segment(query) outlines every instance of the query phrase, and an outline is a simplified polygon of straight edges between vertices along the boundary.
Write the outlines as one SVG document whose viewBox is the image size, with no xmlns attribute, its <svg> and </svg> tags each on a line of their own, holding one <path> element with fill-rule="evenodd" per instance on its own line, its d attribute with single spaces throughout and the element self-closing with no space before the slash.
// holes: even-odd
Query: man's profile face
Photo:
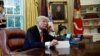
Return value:
<svg viewBox="0 0 100 56">
<path fill-rule="evenodd" d="M 57 11 L 61 11 L 61 7 L 59 6 L 57 6 Z"/>
<path fill-rule="evenodd" d="M 48 20 L 46 19 L 42 19 L 44 20 L 40 20 L 39 25 L 40 28 L 43 29 L 47 29 L 48 25 Z"/>
</svg>

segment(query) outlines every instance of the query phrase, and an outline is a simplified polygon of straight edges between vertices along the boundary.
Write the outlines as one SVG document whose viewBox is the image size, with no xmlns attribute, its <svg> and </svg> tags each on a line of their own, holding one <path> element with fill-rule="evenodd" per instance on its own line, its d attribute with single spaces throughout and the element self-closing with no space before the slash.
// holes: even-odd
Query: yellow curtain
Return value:
<svg viewBox="0 0 100 56">
<path fill-rule="evenodd" d="M 24 0 L 24 29 L 25 31 L 30 27 L 34 25 L 35 25 L 36 21 L 36 17 L 38 16 L 38 8 L 37 10 L 38 6 L 38 0 Z"/>
<path fill-rule="evenodd" d="M 2 50 L 0 48 L 0 56 L 2 56 Z"/>
</svg>

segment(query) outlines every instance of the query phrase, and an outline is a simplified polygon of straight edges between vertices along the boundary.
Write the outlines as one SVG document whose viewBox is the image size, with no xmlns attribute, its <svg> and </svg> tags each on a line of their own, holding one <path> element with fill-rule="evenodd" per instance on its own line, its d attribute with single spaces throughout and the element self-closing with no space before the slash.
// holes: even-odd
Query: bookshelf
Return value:
<svg viewBox="0 0 100 56">
<path fill-rule="evenodd" d="M 100 38 L 100 4 L 95 4 L 93 5 L 81 5 L 81 14 L 83 18 L 82 21 L 83 19 L 84 32 L 85 35 L 93 35 L 93 41 L 96 41 L 98 38 L 100 40 L 99 36 Z"/>
</svg>

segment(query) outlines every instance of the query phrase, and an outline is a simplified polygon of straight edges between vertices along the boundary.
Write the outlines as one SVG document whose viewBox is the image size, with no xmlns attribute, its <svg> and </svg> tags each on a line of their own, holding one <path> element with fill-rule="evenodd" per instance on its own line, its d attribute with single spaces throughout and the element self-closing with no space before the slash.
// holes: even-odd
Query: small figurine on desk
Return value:
<svg viewBox="0 0 100 56">
<path fill-rule="evenodd" d="M 58 30 L 57 34 L 60 35 L 62 30 L 65 29 L 67 29 L 66 26 L 64 26 L 61 24 L 58 25 Z"/>
</svg>

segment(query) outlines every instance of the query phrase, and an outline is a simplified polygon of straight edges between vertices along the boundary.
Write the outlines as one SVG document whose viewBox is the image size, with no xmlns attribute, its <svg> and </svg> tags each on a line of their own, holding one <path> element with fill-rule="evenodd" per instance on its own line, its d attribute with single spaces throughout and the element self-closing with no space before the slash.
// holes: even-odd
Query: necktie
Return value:
<svg viewBox="0 0 100 56">
<path fill-rule="evenodd" d="M 43 42 L 43 32 L 40 33 L 41 43 Z"/>
</svg>

